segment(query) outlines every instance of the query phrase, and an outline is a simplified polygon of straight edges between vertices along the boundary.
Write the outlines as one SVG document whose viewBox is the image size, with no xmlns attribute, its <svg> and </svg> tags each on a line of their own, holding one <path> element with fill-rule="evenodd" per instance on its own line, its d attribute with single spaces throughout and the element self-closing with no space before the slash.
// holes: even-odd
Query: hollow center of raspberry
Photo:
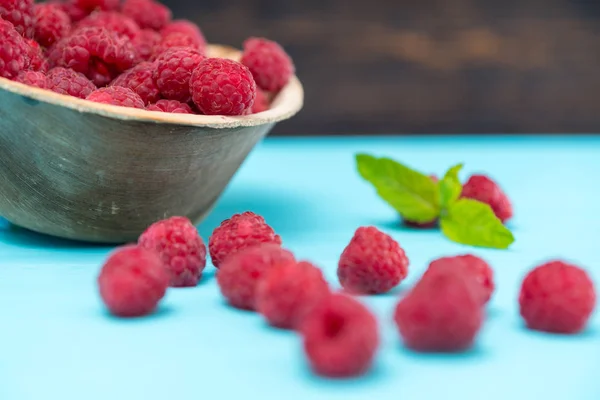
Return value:
<svg viewBox="0 0 600 400">
<path fill-rule="evenodd" d="M 331 314 L 327 316 L 325 320 L 324 331 L 325 336 L 330 339 L 334 338 L 340 334 L 344 327 L 345 323 L 344 318 L 338 315 Z"/>
</svg>

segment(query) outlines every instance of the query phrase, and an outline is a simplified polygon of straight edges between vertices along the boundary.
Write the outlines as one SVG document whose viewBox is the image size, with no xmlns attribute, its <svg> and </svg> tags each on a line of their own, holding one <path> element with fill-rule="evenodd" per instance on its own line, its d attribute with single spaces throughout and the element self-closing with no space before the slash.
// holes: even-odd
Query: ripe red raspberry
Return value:
<svg viewBox="0 0 600 400">
<path fill-rule="evenodd" d="M 483 175 L 472 175 L 463 186 L 461 197 L 469 198 L 488 204 L 492 209 L 497 217 L 504 223 L 512 217 L 513 213 L 511 202 L 507 196 L 502 190 L 498 184 L 488 177 Z"/>
<path fill-rule="evenodd" d="M 27 38 L 33 38 L 34 34 L 34 0 L 2 0 L 0 3 L 0 18 L 11 23 L 19 34 Z"/>
<path fill-rule="evenodd" d="M 26 39 L 26 44 L 27 42 L 29 48 L 28 52 L 28 56 L 30 61 L 27 68 L 34 71 L 47 72 L 49 68 L 49 63 L 44 54 L 39 44 L 35 40 L 31 39 Z"/>
<path fill-rule="evenodd" d="M 10 22 L 5 21 L 0 18 L 0 76 L 9 79 L 14 79 L 18 74 L 29 66 L 30 60 L 29 55 L 31 50 L 27 43 Z"/>
<path fill-rule="evenodd" d="M 153 0 L 125 0 L 122 7 L 122 13 L 130 17 L 137 22 L 140 27 L 144 29 L 148 29 L 159 30 L 171 21 L 172 15 L 169 8 Z"/>
<path fill-rule="evenodd" d="M 468 254 L 449 257 L 443 257 L 435 260 L 430 263 L 422 278 L 425 279 L 432 274 L 436 274 L 438 270 L 449 269 L 465 273 L 465 275 L 473 279 L 478 290 L 478 296 L 481 305 L 485 305 L 490 299 L 494 290 L 494 286 L 493 271 L 486 261 L 476 256 Z"/>
<path fill-rule="evenodd" d="M 270 103 L 266 93 L 261 89 L 257 87 L 256 97 L 250 113 L 252 114 L 256 114 L 261 112 L 266 111 L 270 108 Z"/>
<path fill-rule="evenodd" d="M 228 115 L 233 116 L 246 114 L 251 108 L 254 103 L 256 95 L 256 85 L 249 70 L 240 63 L 228 59 L 210 58 L 202 62 L 193 72 L 190 83 L 193 101 L 202 113 L 208 115 Z"/>
<path fill-rule="evenodd" d="M 143 100 L 139 95 L 130 89 L 118 86 L 111 86 L 97 89 L 88 95 L 86 99 L 94 102 L 118 106 L 135 108 L 144 109 L 145 107 Z"/>
<path fill-rule="evenodd" d="M 153 77 L 156 69 L 156 64 L 148 62 L 143 62 L 124 72 L 111 82 L 109 86 L 119 86 L 129 88 L 141 97 L 145 104 L 153 103 L 160 99 L 160 92 Z"/>
<path fill-rule="evenodd" d="M 123 317 L 132 317 L 141 316 L 151 313 L 165 294 L 168 284 L 169 278 L 160 258 L 156 253 L 133 245 L 129 245 L 117 249 L 106 261 L 97 279 L 100 295 L 106 306 L 112 314 Z"/>
<path fill-rule="evenodd" d="M 43 72 L 35 71 L 27 70 L 29 71 L 21 71 L 18 76 L 13 80 L 27 85 L 41 88 L 46 89 L 48 85 L 46 76 Z"/>
<path fill-rule="evenodd" d="M 194 46 L 198 47 L 198 49 L 204 52 L 206 45 L 206 41 L 204 36 L 199 27 L 194 23 L 188 20 L 179 19 L 181 20 L 175 20 L 171 22 L 161 29 L 160 34 L 165 37 L 173 33 L 182 34 L 189 37 L 191 39 Z"/>
<path fill-rule="evenodd" d="M 287 264 L 281 267 L 269 271 L 258 285 L 256 295 L 256 308 L 272 326 L 287 329 L 296 329 L 308 313 L 322 300 L 329 294 L 329 287 L 320 269 L 307 262 L 300 262 Z"/>
<path fill-rule="evenodd" d="M 158 252 L 162 259 L 165 267 L 170 275 L 170 286 L 177 287 L 187 287 L 196 286 L 200 279 L 206 264 L 206 247 L 196 228 L 187 217 L 175 216 L 152 224 L 139 238 L 138 244 L 142 247 Z"/>
<path fill-rule="evenodd" d="M 59 67 L 55 67 L 49 71 L 47 75 L 48 89 L 61 94 L 68 95 L 84 99 L 91 93 L 96 90 L 96 86 L 82 74 L 67 68 Z"/>
<path fill-rule="evenodd" d="M 192 48 L 176 48 L 163 52 L 156 60 L 156 68 L 154 72 L 154 78 L 162 96 L 167 99 L 180 101 L 185 103 L 191 101 L 190 86 L 190 78 L 194 70 L 205 58 L 200 52 Z"/>
<path fill-rule="evenodd" d="M 96 10 L 107 11 L 111 11 L 119 9 L 120 0 L 74 0 L 74 3 L 79 9 L 84 10 L 88 14 Z"/>
<path fill-rule="evenodd" d="M 193 111 L 189 105 L 185 103 L 182 103 L 176 100 L 172 100 L 160 99 L 156 103 L 148 105 L 146 109 L 150 111 L 157 111 L 170 113 L 174 113 L 193 114 Z"/>
<path fill-rule="evenodd" d="M 422 223 L 411 221 L 404 219 L 403 221 L 404 225 L 412 228 L 419 229 L 429 229 L 434 228 L 438 225 L 438 221 L 437 218 L 433 220 L 428 222 Z M 436 175 L 430 175 L 430 178 L 436 183 L 438 183 L 439 179 Z"/>
<path fill-rule="evenodd" d="M 306 316 L 301 324 L 300 332 L 302 336 L 305 352 L 313 371 L 320 375 L 328 377 L 349 377 L 361 375 L 369 370 L 379 345 L 379 331 L 376 319 L 367 308 L 358 301 L 348 296 L 340 294 L 331 294 L 317 304 L 315 308 Z"/>
<path fill-rule="evenodd" d="M 70 32 L 71 28 L 71 22 L 69 17 L 63 10 L 61 6 L 55 3 L 41 3 L 35 5 L 35 40 L 42 46 L 49 47 Z"/>
<path fill-rule="evenodd" d="M 528 273 L 523 281 L 519 297 L 520 311 L 521 315 L 530 329 L 554 333 L 574 334 L 583 330 L 595 307 L 596 297 L 594 286 L 586 271 L 577 266 L 560 261 L 551 261 L 535 268 Z"/>
<path fill-rule="evenodd" d="M 139 32 L 139 34 L 134 37 L 131 42 L 140 61 L 147 61 L 151 59 L 154 50 L 161 40 L 161 35 L 157 32 L 153 30 L 148 29 L 144 29 Z"/>
<path fill-rule="evenodd" d="M 159 42 L 153 50 L 153 54 L 152 58 L 155 59 L 161 56 L 164 52 L 178 48 L 194 49 L 204 55 L 206 50 L 204 46 L 199 46 L 195 39 L 186 34 L 174 32 L 161 37 Z"/>
<path fill-rule="evenodd" d="M 232 255 L 225 260 L 217 272 L 217 280 L 221 293 L 233 307 L 249 310 L 255 310 L 256 304 L 256 289 L 258 284 L 271 269 L 281 268 L 284 265 L 296 262 L 292 253 L 283 249 L 278 245 L 270 243 L 265 243 L 255 246 L 246 248 Z"/>
<path fill-rule="evenodd" d="M 57 4 L 69 17 L 72 24 L 73 24 L 81 20 L 87 16 L 89 12 L 80 7 L 77 3 L 77 0 L 67 0 L 63 1 L 59 0 L 51 0 L 52 4 Z"/>
<path fill-rule="evenodd" d="M 132 19 L 116 11 L 102 11 L 98 12 L 94 12 L 79 22 L 76 28 L 91 27 L 104 28 L 116 34 L 122 38 L 125 38 L 130 40 L 137 36 L 141 31 L 141 30 L 137 23 Z"/>
<path fill-rule="evenodd" d="M 295 71 L 294 65 L 290 57 L 278 43 L 262 38 L 253 38 L 246 39 L 243 45 L 244 50 L 242 55 L 241 62 L 249 68 L 258 86 L 264 90 L 272 92 L 277 92 L 283 88 L 289 81 Z"/>
<path fill-rule="evenodd" d="M 351 293 L 368 294 L 378 294 L 387 292 L 396 286 L 407 276 L 409 261 L 404 251 L 393 238 L 374 227 L 360 227 L 356 231 L 352 239 L 341 255 L 338 265 L 337 274 L 342 287 Z"/>
<path fill-rule="evenodd" d="M 122 72 L 133 66 L 135 55 L 135 51 L 129 42 L 120 38 L 114 33 L 99 27 L 79 28 L 58 42 L 49 53 L 49 58 L 54 65 L 70 68 L 85 75 L 99 87 L 107 84 Z"/>
<path fill-rule="evenodd" d="M 223 221 L 213 232 L 209 240 L 209 250 L 213 265 L 218 268 L 223 261 L 229 256 L 245 248 L 264 243 L 271 243 L 281 245 L 281 239 L 265 221 L 264 218 L 252 212 L 247 211 L 243 213 L 234 215 L 229 219 Z"/>
</svg>

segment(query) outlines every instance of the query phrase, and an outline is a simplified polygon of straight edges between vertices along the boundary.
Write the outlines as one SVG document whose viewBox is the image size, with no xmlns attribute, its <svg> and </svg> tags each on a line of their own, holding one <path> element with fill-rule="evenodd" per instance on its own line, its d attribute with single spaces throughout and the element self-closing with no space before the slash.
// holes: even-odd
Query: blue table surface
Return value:
<svg viewBox="0 0 600 400">
<path fill-rule="evenodd" d="M 600 317 L 595 312 L 586 331 L 577 336 L 558 336 L 526 331 L 518 314 L 517 299 L 521 279 L 530 268 L 550 258 L 564 258 L 586 267 L 595 281 L 600 283 L 600 215 L 598 211 L 600 164 L 600 137 L 456 137 L 267 139 L 255 149 L 233 180 L 211 215 L 198 227 L 205 241 L 221 220 L 248 209 L 263 215 L 298 257 L 319 264 L 334 287 L 339 287 L 335 274 L 338 257 L 358 226 L 374 225 L 394 236 L 406 250 L 411 262 L 409 277 L 397 290 L 385 295 L 359 298 L 378 316 L 383 340 L 372 371 L 359 379 L 336 381 L 314 377 L 304 360 L 300 338 L 293 333 L 269 328 L 259 315 L 232 309 L 225 304 L 218 291 L 211 264 L 197 288 L 169 290 L 157 314 L 144 319 L 120 320 L 107 315 L 98 297 L 95 278 L 111 247 L 72 243 L 9 227 L 5 221 L 0 221 L 0 400 L 38 400 L 278 399 L 334 400 L 339 399 L 476 400 L 515 399 L 598 400 L 600 396 Z M 464 176 L 479 170 L 490 174 L 503 186 L 513 200 L 516 215 L 510 224 L 517 240 L 509 251 L 473 249 L 449 242 L 437 231 L 411 231 L 399 226 L 397 216 L 355 172 L 353 154 L 358 151 L 393 157 L 424 171 L 440 174 L 453 163 L 465 162 Z M 488 317 L 473 350 L 460 355 L 422 355 L 403 349 L 391 318 L 398 297 L 417 280 L 429 261 L 438 256 L 471 252 L 485 257 L 495 269 L 497 289 L 488 309 Z"/>
</svg>

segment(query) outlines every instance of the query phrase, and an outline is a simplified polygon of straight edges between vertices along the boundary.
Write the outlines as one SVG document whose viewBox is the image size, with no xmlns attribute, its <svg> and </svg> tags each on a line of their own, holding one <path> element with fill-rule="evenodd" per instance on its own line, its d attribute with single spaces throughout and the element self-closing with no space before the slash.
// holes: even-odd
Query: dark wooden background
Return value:
<svg viewBox="0 0 600 400">
<path fill-rule="evenodd" d="M 274 134 L 449 133 L 582 132 L 600 132 L 600 2 L 579 0 L 246 0 L 167 0 L 176 17 L 187 17 L 199 23 L 208 40 L 238 46 L 249 35 L 266 36 L 282 43 L 295 60 L 299 76 L 305 85 L 306 105 L 300 115 L 276 128 Z"/>
</svg>

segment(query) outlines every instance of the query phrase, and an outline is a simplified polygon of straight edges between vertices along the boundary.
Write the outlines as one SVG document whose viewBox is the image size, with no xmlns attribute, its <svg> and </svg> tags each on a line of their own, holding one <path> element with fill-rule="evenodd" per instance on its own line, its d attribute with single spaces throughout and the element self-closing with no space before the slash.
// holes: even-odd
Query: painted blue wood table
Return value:
<svg viewBox="0 0 600 400">
<path fill-rule="evenodd" d="M 584 334 L 570 337 L 527 332 L 518 316 L 517 297 L 521 279 L 531 267 L 550 258 L 565 258 L 586 267 L 595 281 L 600 283 L 600 215 L 598 211 L 600 164 L 600 137 L 475 137 L 268 139 L 253 152 L 206 221 L 199 228 L 205 240 L 220 221 L 239 211 L 252 210 L 262 215 L 280 233 L 287 248 L 321 266 L 329 280 L 337 286 L 335 271 L 338 257 L 358 225 L 375 225 L 393 235 L 406 250 L 411 262 L 409 279 L 391 294 L 361 298 L 379 318 L 383 339 L 373 370 L 361 379 L 334 381 L 313 377 L 303 358 L 300 340 L 295 334 L 269 328 L 258 315 L 231 309 L 221 300 L 214 278 L 214 268 L 209 265 L 198 288 L 170 290 L 155 316 L 127 321 L 112 318 L 105 312 L 97 294 L 95 280 L 101 264 L 112 248 L 79 244 L 46 237 L 0 223 L 0 400 L 186 400 L 190 399 L 331 400 L 387 399 L 418 400 L 596 400 L 600 399 L 600 321 L 597 311 Z M 435 231 L 411 231 L 401 227 L 395 214 L 355 172 L 353 154 L 358 151 L 393 157 L 421 170 L 440 174 L 453 163 L 465 162 L 464 175 L 481 170 L 495 177 L 513 199 L 516 215 L 511 224 L 517 240 L 509 251 L 475 250 L 452 243 Z M 461 355 L 418 355 L 402 348 L 391 318 L 397 299 L 421 274 L 430 259 L 469 251 L 485 257 L 495 269 L 497 289 L 489 307 L 486 323 L 473 350 Z"/>
</svg>

